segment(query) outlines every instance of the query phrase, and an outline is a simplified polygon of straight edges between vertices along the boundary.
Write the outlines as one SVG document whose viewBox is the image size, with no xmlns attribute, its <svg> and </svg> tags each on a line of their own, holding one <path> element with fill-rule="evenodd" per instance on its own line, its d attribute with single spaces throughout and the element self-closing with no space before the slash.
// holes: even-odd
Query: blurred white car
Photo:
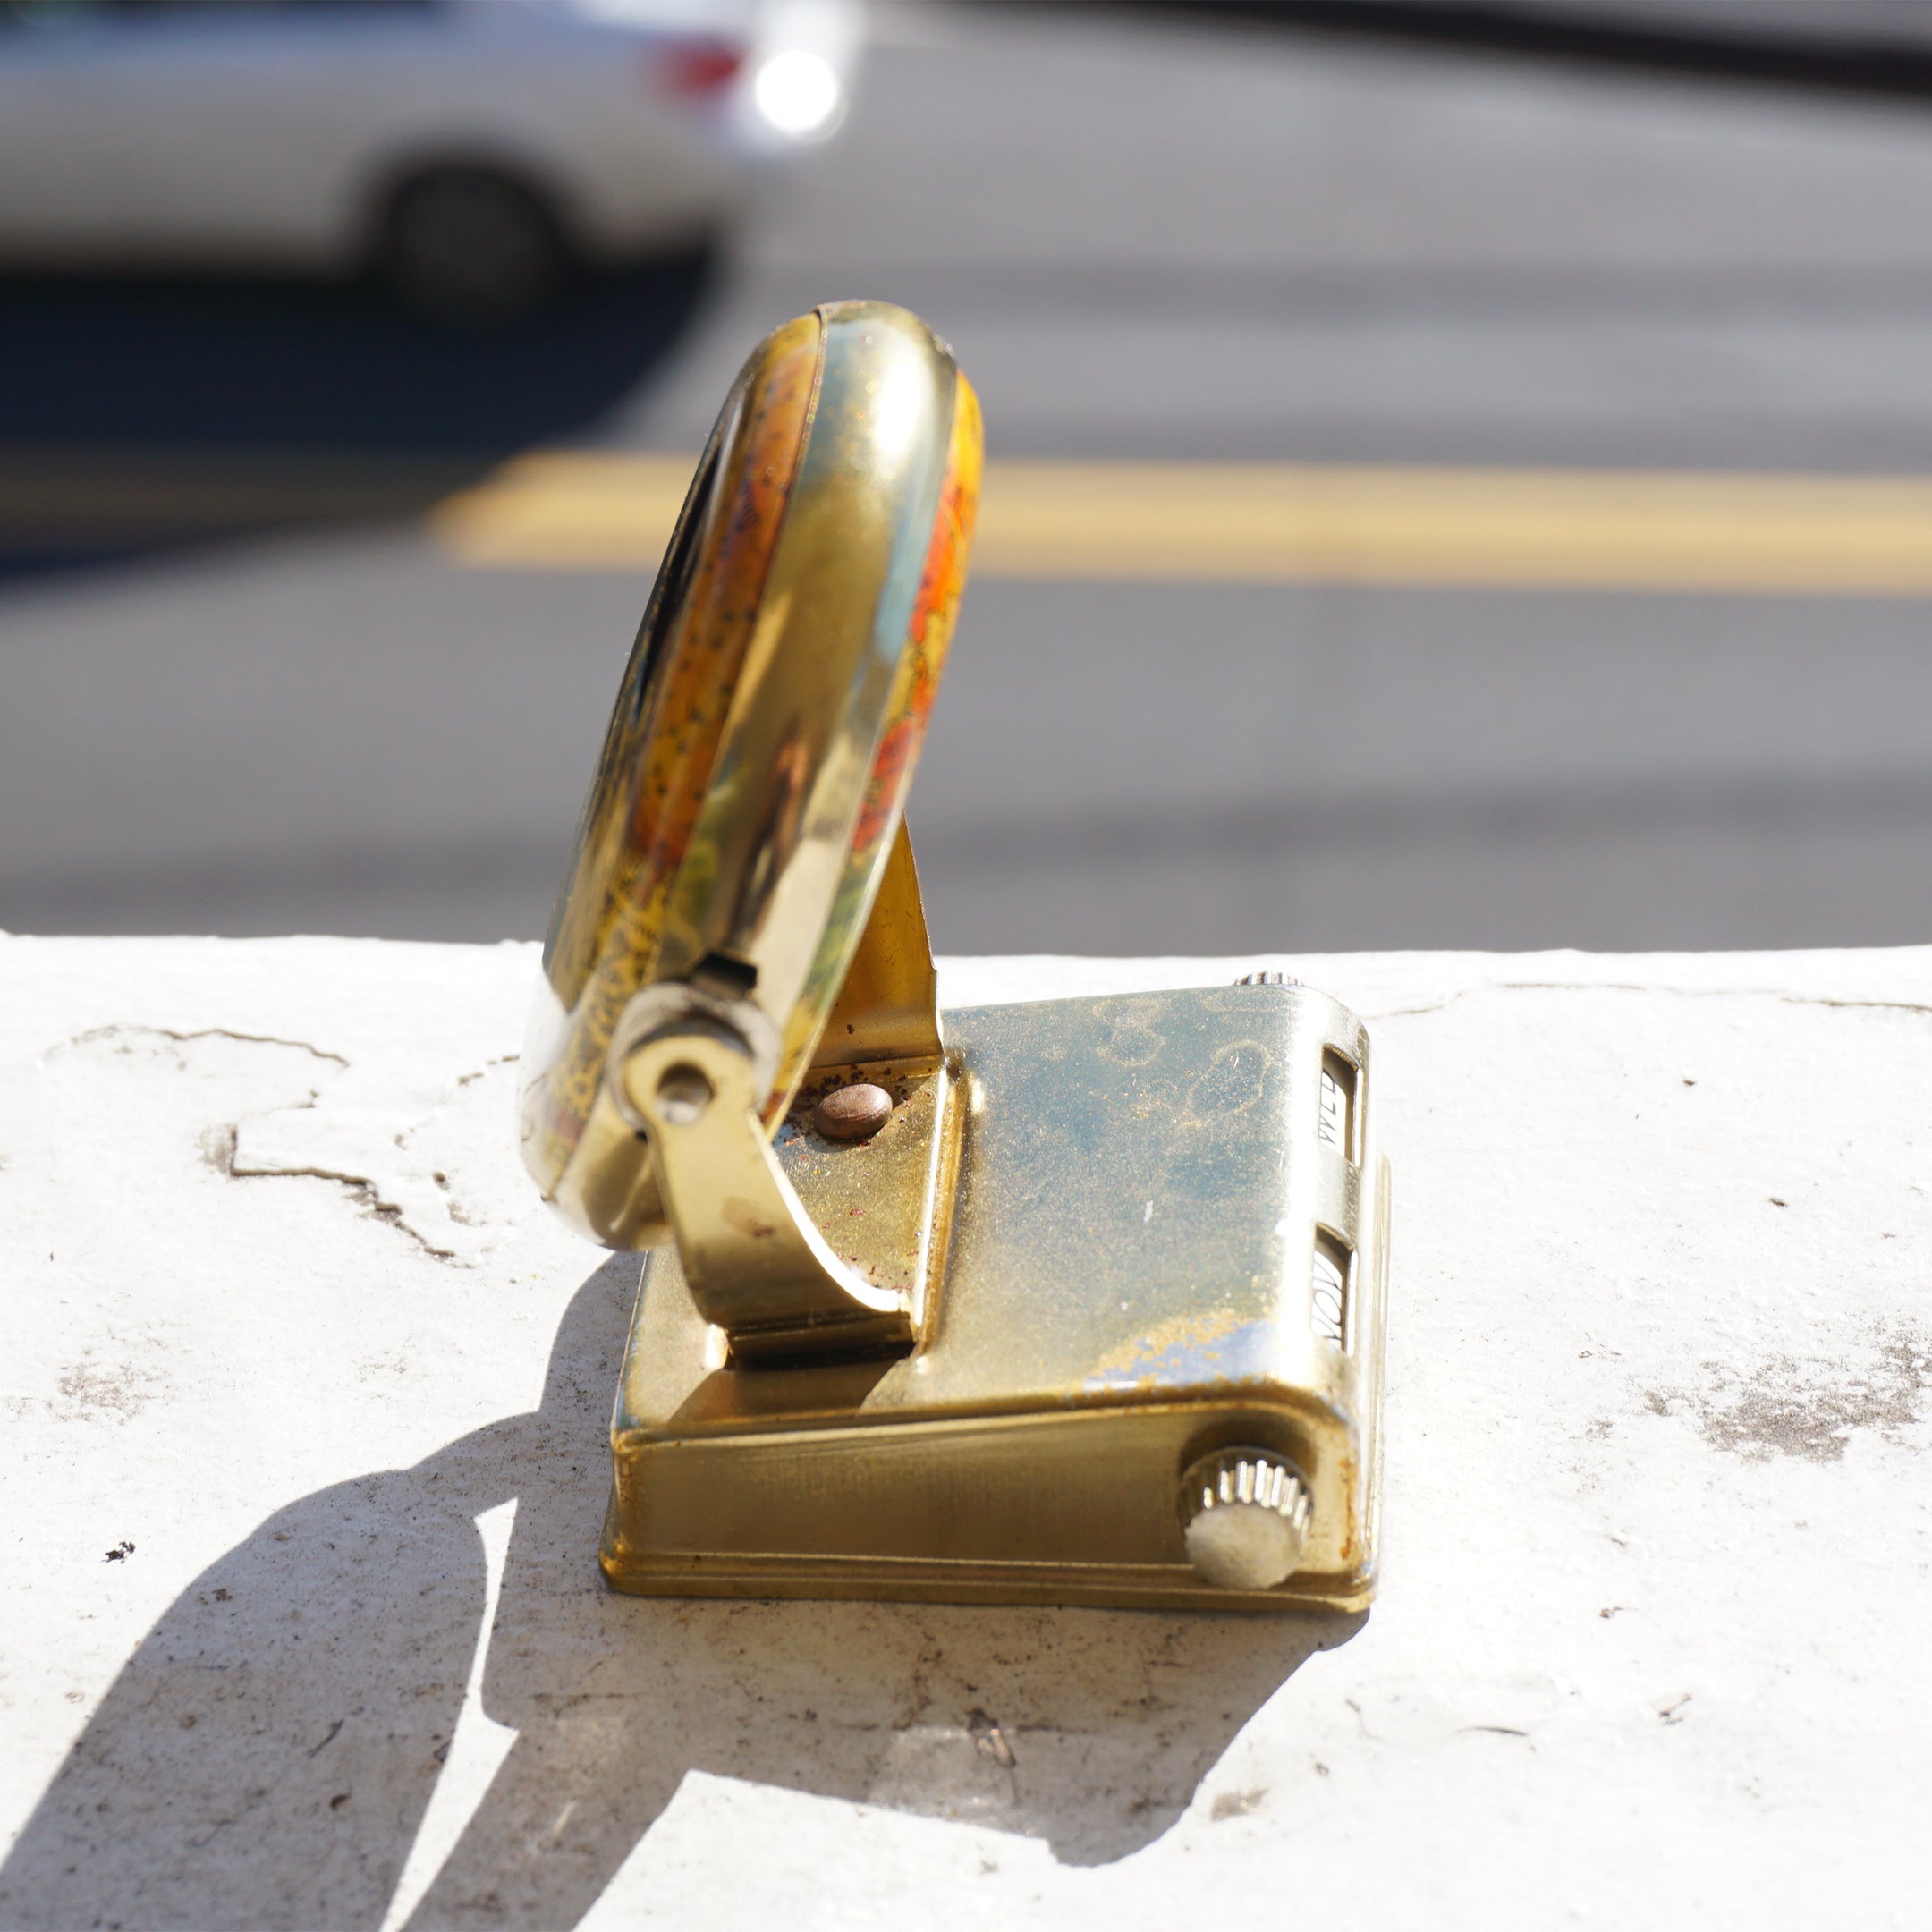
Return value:
<svg viewBox="0 0 1932 1932">
<path fill-rule="evenodd" d="M 377 268 L 412 307 L 453 320 L 509 318 L 542 307 L 572 262 L 614 264 L 691 239 L 732 215 L 774 158 L 831 133 L 843 117 L 864 31 L 860 0 L 0 0 L 0 259 L 39 265 L 230 263 L 334 274 Z"/>
</svg>

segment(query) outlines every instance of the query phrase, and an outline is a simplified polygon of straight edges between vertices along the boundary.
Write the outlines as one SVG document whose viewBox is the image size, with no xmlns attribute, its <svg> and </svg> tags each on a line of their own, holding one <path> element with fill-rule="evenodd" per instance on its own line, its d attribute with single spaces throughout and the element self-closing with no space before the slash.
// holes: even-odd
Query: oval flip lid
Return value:
<svg viewBox="0 0 1932 1932">
<path fill-rule="evenodd" d="M 522 1066 L 522 1150 L 544 1194 L 588 1234 L 614 1248 L 649 1246 L 666 1233 L 650 1156 L 609 1074 L 610 1043 L 626 1010 L 646 987 L 687 986 L 749 1011 L 769 1038 L 761 1119 L 775 1128 L 814 1055 L 890 865 L 911 871 L 895 840 L 962 585 L 980 470 L 979 404 L 948 350 L 917 317 L 886 303 L 831 303 L 778 328 L 750 356 L 705 448 L 622 682 L 552 923 Z"/>
</svg>

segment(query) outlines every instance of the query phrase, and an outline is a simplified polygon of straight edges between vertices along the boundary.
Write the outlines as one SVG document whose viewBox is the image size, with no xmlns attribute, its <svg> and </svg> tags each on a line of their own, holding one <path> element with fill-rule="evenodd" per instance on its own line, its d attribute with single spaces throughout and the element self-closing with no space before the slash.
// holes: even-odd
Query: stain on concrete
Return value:
<svg viewBox="0 0 1932 1932">
<path fill-rule="evenodd" d="M 161 1386 L 158 1377 L 131 1363 L 105 1364 L 86 1358 L 68 1365 L 58 1377 L 56 1412 L 68 1420 L 131 1420 L 152 1401 Z"/>
<path fill-rule="evenodd" d="M 1007 1769 L 1013 1768 L 1016 1762 L 1015 1755 L 1008 1740 L 998 1723 L 983 1711 L 976 1709 L 971 1713 L 967 1728 L 975 1748 L 980 1756 Z"/>
<path fill-rule="evenodd" d="M 1251 1814 L 1263 1804 L 1267 1794 L 1265 1788 L 1246 1791 L 1224 1792 L 1215 1797 L 1210 1810 L 1210 1822 L 1218 1823 Z"/>
<path fill-rule="evenodd" d="M 1711 1446 L 1756 1461 L 1783 1454 L 1821 1464 L 1841 1461 L 1853 1435 L 1862 1429 L 1891 1434 L 1919 1422 L 1922 1400 L 1932 1381 L 1932 1342 L 1916 1331 L 1891 1327 L 1876 1333 L 1858 1354 L 1836 1359 L 1775 1357 L 1742 1374 L 1716 1363 L 1706 1364 L 1709 1379 L 1704 1389 L 1688 1393 L 1653 1389 L 1645 1393 L 1646 1408 L 1659 1416 L 1688 1411 Z"/>
</svg>

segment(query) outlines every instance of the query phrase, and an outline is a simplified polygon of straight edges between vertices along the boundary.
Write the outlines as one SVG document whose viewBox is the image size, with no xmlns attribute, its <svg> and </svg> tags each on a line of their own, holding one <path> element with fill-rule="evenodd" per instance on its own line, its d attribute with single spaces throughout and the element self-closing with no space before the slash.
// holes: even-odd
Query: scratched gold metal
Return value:
<svg viewBox="0 0 1932 1932">
<path fill-rule="evenodd" d="M 1303 986 L 1259 984 L 940 1013 L 923 903 L 902 813 L 959 603 L 978 486 L 981 430 L 971 391 L 923 323 L 884 304 L 835 304 L 777 330 L 748 362 L 707 449 L 627 670 L 549 938 L 524 1078 L 523 1152 L 544 1192 L 580 1227 L 614 1247 L 649 1247 L 611 1427 L 614 1479 L 601 1559 L 614 1587 L 643 1594 L 884 1597 L 1270 1609 L 1363 1605 L 1376 1584 L 1389 1184 L 1371 1134 L 1369 1046 L 1359 1020 Z M 1177 1500 L 1182 1470 L 1227 1451 L 1258 1458 L 1309 1511 L 1298 1558 L 1208 1576 L 1191 1561 Z M 835 1141 L 815 1126 L 820 1097 L 859 1080 L 885 1089 L 891 1113 L 868 1140 Z"/>
<path fill-rule="evenodd" d="M 1366 1117 L 1368 1047 L 1360 1022 L 1329 997 L 1303 987 L 1249 987 L 947 1013 L 945 1029 L 965 1114 L 957 1194 L 928 1338 L 908 1356 L 772 1369 L 734 1365 L 693 1309 L 674 1251 L 653 1254 L 641 1287 L 612 1426 L 616 1479 L 602 1554 L 606 1576 L 619 1589 L 648 1594 L 893 1597 L 1152 1606 L 1359 1607 L 1375 1586 L 1387 1182 L 1370 1139 L 1336 1147 L 1318 1136 L 1324 1063 L 1354 1069 L 1357 1119 Z M 1301 1567 L 1284 1586 L 1250 1593 L 1210 1587 L 1190 1566 L 1174 1501 L 1178 1474 L 1197 1457 L 1237 1444 L 1284 1453 L 1309 1484 L 1315 1511 Z M 779 1148 L 805 1209 L 859 1256 L 871 1231 L 849 1206 L 890 1197 L 888 1176 L 865 1174 L 866 1148 L 835 1148 L 801 1131 Z M 1312 1310 L 1318 1231 L 1353 1254 L 1341 1346 L 1324 1338 Z"/>
<path fill-rule="evenodd" d="M 880 1196 L 846 1208 L 848 1218 L 875 1214 L 877 1224 L 848 1263 L 834 1242 L 843 1227 L 803 1208 L 757 1113 L 758 1084 L 752 1064 L 724 1031 L 703 1025 L 675 1028 L 623 1050 L 621 1076 L 625 1099 L 648 1134 L 689 1297 L 705 1321 L 728 1334 L 733 1360 L 743 1366 L 808 1352 L 897 1350 L 917 1341 L 928 1280 L 927 1238 L 947 1211 L 935 1198 L 958 1131 L 946 1066 L 904 1068 L 902 1119 L 859 1172 L 877 1177 Z M 903 1223 L 902 1241 L 890 1240 L 894 1222 Z"/>
</svg>

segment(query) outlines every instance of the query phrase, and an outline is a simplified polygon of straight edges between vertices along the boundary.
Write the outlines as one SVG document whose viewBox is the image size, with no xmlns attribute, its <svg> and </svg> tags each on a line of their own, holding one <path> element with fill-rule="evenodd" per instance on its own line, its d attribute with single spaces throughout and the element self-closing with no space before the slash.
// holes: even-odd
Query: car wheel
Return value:
<svg viewBox="0 0 1932 1932">
<path fill-rule="evenodd" d="M 421 175 L 402 185 L 390 201 L 382 230 L 379 255 L 383 277 L 402 305 L 423 318 L 447 325 L 473 327 L 501 326 L 525 319 L 551 306 L 560 292 L 569 262 L 556 222 L 540 198 L 510 177 L 484 169 L 451 167 Z"/>
</svg>

